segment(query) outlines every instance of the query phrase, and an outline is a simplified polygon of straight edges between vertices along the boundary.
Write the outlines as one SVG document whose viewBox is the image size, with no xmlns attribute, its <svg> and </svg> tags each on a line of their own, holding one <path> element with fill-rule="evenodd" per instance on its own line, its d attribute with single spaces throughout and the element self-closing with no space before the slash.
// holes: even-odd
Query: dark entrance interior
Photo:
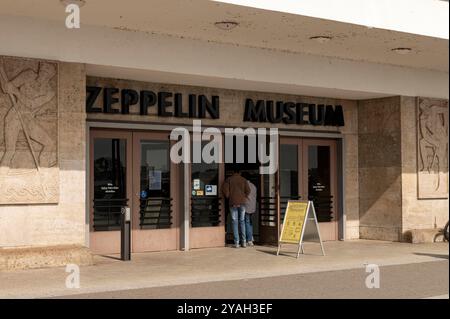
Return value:
<svg viewBox="0 0 450 319">
<path fill-rule="evenodd" d="M 238 170 L 242 176 L 254 184 L 258 190 L 256 206 L 256 212 L 252 214 L 253 230 L 253 234 L 254 242 L 257 243 L 260 241 L 259 227 L 260 221 L 259 207 L 259 203 L 260 193 L 259 195 L 260 185 L 261 181 L 259 171 L 259 163 L 249 163 L 247 149 L 248 151 L 248 140 L 245 136 L 244 143 L 244 147 L 245 151 L 243 163 L 238 163 L 236 157 L 237 147 L 235 138 L 233 145 L 234 145 L 233 158 L 233 163 L 225 163 L 225 179 L 232 175 L 233 171 Z M 231 216 L 230 216 L 228 203 L 226 200 L 225 207 L 226 215 L 225 213 L 226 236 L 226 244 L 233 244 L 233 235 L 231 221 Z"/>
</svg>

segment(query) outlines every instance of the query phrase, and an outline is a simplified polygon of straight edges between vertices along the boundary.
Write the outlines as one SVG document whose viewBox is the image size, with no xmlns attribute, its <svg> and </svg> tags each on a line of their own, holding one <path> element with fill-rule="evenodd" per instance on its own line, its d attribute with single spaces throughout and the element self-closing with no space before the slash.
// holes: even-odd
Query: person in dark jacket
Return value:
<svg viewBox="0 0 450 319">
<path fill-rule="evenodd" d="M 241 243 L 242 247 L 246 247 L 246 240 L 245 217 L 245 203 L 247 202 L 247 198 L 250 193 L 250 188 L 248 184 L 247 180 L 240 175 L 239 171 L 234 171 L 232 175 L 226 179 L 222 186 L 222 190 L 223 196 L 229 200 L 229 204 L 234 238 L 234 243 L 236 248 L 239 248 L 239 244 Z M 239 227 L 241 231 L 241 236 L 239 236 Z"/>
</svg>

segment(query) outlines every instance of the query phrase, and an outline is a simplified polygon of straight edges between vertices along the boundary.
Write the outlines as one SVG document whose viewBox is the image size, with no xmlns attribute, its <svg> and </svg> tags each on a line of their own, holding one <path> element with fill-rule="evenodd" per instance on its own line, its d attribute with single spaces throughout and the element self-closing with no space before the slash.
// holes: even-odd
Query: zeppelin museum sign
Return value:
<svg viewBox="0 0 450 319">
<path fill-rule="evenodd" d="M 87 86 L 86 105 L 86 112 L 92 113 L 139 114 L 143 116 L 148 115 L 151 108 L 156 108 L 158 116 L 167 117 L 208 118 L 220 119 L 220 97 L 215 95 L 211 96 L 193 94 L 189 94 L 185 98 L 181 93 L 165 92 L 156 92 L 145 90 L 122 89 L 107 87 Z M 344 115 L 341 105 L 310 104 L 290 101 L 258 100 L 246 98 L 243 106 L 244 110 L 243 121 L 250 122 L 283 123 L 287 124 L 333 126 L 344 126 Z"/>
</svg>

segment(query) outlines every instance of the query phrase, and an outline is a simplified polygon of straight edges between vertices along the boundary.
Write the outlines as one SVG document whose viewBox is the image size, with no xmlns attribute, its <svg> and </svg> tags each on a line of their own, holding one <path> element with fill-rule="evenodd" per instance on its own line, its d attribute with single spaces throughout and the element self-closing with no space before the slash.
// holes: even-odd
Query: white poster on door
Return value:
<svg viewBox="0 0 450 319">
<path fill-rule="evenodd" d="M 149 190 L 161 190 L 162 186 L 162 181 L 161 183 L 162 175 L 161 171 L 157 170 L 150 170 L 149 173 Z"/>
<path fill-rule="evenodd" d="M 194 179 L 193 182 L 193 189 L 196 190 L 200 190 L 201 186 L 200 179 Z"/>
</svg>

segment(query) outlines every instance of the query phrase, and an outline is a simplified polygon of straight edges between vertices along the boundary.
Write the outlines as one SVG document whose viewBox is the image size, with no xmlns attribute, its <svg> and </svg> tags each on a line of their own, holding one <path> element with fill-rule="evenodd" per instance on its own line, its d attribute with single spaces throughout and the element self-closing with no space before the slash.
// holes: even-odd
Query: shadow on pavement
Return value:
<svg viewBox="0 0 450 319">
<path fill-rule="evenodd" d="M 432 257 L 436 258 L 447 259 L 447 260 L 449 259 L 449 255 L 441 254 L 422 253 L 414 253 L 415 255 L 424 256 Z"/>
<path fill-rule="evenodd" d="M 260 252 L 274 256 L 276 256 L 276 251 L 269 250 L 257 249 L 255 250 L 259 252 Z"/>
<path fill-rule="evenodd" d="M 121 258 L 120 257 L 116 257 L 107 255 L 98 255 L 99 257 L 111 259 L 121 261 Z"/>
</svg>

